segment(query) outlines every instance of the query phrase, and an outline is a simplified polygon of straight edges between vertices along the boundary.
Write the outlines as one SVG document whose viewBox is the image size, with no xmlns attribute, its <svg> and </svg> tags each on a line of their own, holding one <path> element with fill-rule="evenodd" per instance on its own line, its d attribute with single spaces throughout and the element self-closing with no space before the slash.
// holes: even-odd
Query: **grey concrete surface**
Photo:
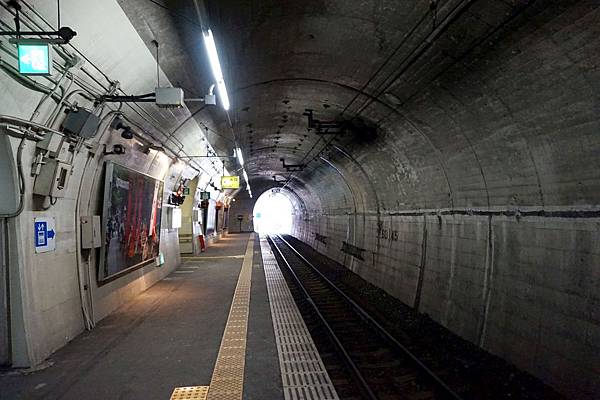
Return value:
<svg viewBox="0 0 600 400">
<path fill-rule="evenodd" d="M 0 373 L 0 399 L 7 399 L 168 399 L 174 387 L 209 384 L 243 258 L 214 258 L 223 256 L 244 255 L 249 234 L 228 235 L 208 250 L 206 259 L 185 260 L 180 268 L 99 323 L 95 329 L 80 335 L 44 363 L 47 368 L 25 374 L 13 370 Z M 279 368 L 264 280 L 259 256 L 255 254 L 248 348 L 248 360 L 246 386 L 248 399 L 269 398 L 278 392 L 277 383 Z"/>
<path fill-rule="evenodd" d="M 246 362 L 244 385 L 244 400 L 274 400 L 283 399 L 283 387 L 279 362 L 279 358 L 276 345 L 265 277 L 260 248 L 259 236 L 255 234 L 250 307 L 250 318 L 248 328 Z"/>
<path fill-rule="evenodd" d="M 140 105 L 140 115 L 125 107 L 126 114 L 158 138 L 169 138 L 160 145 L 203 155 L 209 142 L 221 154 L 232 154 L 234 145 L 242 148 L 254 196 L 251 200 L 241 188 L 235 208 L 248 213 L 263 190 L 281 186 L 294 199 L 296 236 L 469 340 L 517 364 L 574 399 L 597 398 L 599 388 L 600 320 L 599 248 L 600 223 L 600 99 L 600 5 L 597 1 L 539 0 L 350 1 L 346 0 L 272 1 L 206 0 L 209 24 L 214 32 L 233 106 L 229 113 L 194 102 L 191 109 L 162 110 L 149 103 Z M 73 43 L 89 59 L 85 66 L 94 78 L 76 72 L 97 93 L 105 93 L 107 83 L 118 80 L 129 94 L 146 92 L 155 86 L 153 39 L 160 41 L 161 67 L 171 83 L 185 88 L 186 97 L 202 97 L 213 80 L 201 42 L 201 33 L 192 1 L 109 0 L 101 2 L 69 0 L 63 18 L 79 32 Z M 11 305 L 25 318 L 13 321 L 13 332 L 23 332 L 17 344 L 24 363 L 37 361 L 62 345 L 83 328 L 76 268 L 87 260 L 79 256 L 73 210 L 84 204 L 88 216 L 97 212 L 103 157 L 95 157 L 87 169 L 93 178 L 68 187 L 69 196 L 48 212 L 60 221 L 62 240 L 54 254 L 33 255 L 29 220 L 41 209 L 32 206 L 30 192 L 25 214 L 11 224 L 11 271 L 19 286 Z M 127 156 L 110 156 L 140 171 L 158 170 L 175 160 L 153 154 L 149 157 L 116 132 L 106 128 L 86 145 L 126 144 Z M 43 94 L 33 91 L 2 74 L 2 111 L 28 120 Z M 99 289 L 98 314 L 106 315 L 125 299 L 147 287 L 151 271 L 140 272 Z M 305 109 L 313 109 L 316 120 L 340 122 L 344 134 L 321 136 L 308 126 Z M 206 187 L 222 169 L 217 161 L 204 158 L 199 187 Z M 168 190 L 178 190 L 181 163 L 173 163 L 166 177 Z M 29 0 L 44 17 L 54 22 L 54 3 Z M 73 178 L 82 177 L 88 154 L 84 152 L 75 157 Z M 165 234 L 171 255 L 178 254 L 176 229 Z M 31 165 L 35 147 L 28 143 L 23 165 Z M 286 171 L 280 159 L 300 166 L 301 171 Z M 37 121 L 45 120 L 53 104 L 47 101 Z M 12 15 L 2 10 L 1 21 L 12 27 Z M 226 162 L 231 172 L 240 168 L 233 157 Z M 33 179 L 28 175 L 26 188 L 32 188 Z M 82 97 L 77 104 L 92 107 Z M 196 174 L 188 167 L 185 178 Z"/>
</svg>

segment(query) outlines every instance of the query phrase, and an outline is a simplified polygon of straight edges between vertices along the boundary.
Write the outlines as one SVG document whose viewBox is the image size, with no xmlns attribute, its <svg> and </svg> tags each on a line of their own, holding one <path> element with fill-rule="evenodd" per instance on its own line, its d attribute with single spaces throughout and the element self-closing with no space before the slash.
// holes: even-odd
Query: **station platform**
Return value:
<svg viewBox="0 0 600 400">
<path fill-rule="evenodd" d="M 255 234 L 233 234 L 224 238 L 198 257 L 183 257 L 181 266 L 167 277 L 99 323 L 93 331 L 83 333 L 55 354 L 36 370 L 4 372 L 0 377 L 0 399 L 200 399 L 284 399 L 284 389 L 281 368 L 286 362 L 280 360 L 274 327 L 259 237 Z M 277 272 L 267 267 L 267 275 Z M 288 290 L 280 285 L 277 291 Z M 263 249 L 269 248 L 263 239 Z M 271 290 L 271 297 L 279 295 Z M 316 360 L 316 368 L 323 366 Z M 207 398 L 207 385 L 210 390 Z"/>
</svg>

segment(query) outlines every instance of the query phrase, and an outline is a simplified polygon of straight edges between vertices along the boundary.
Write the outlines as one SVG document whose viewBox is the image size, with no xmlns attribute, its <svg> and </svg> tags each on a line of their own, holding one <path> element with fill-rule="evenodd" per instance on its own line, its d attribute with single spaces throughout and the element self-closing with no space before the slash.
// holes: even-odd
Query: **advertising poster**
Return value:
<svg viewBox="0 0 600 400">
<path fill-rule="evenodd" d="M 108 161 L 106 168 L 103 221 L 103 245 L 98 280 L 103 281 L 154 259 L 159 255 L 160 231 L 163 190 L 163 182 L 146 175 Z"/>
</svg>

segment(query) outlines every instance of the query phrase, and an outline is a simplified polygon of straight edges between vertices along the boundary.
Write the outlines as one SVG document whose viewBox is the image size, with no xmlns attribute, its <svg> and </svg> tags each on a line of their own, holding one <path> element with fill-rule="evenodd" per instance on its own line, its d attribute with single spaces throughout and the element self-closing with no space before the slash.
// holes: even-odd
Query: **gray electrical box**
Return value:
<svg viewBox="0 0 600 400">
<path fill-rule="evenodd" d="M 155 90 L 155 101 L 156 105 L 162 108 L 178 108 L 184 106 L 184 93 L 181 88 L 167 87 L 156 87 Z"/>
<path fill-rule="evenodd" d="M 63 122 L 63 130 L 68 133 L 84 138 L 90 138 L 96 135 L 100 120 L 96 115 L 84 109 L 81 108 L 77 110 L 69 112 Z"/>
<path fill-rule="evenodd" d="M 215 105 L 217 104 L 216 99 L 216 95 L 212 94 L 206 94 L 204 97 L 204 101 L 205 105 Z"/>
<path fill-rule="evenodd" d="M 34 194 L 45 196 L 51 196 L 55 198 L 63 198 L 65 195 L 68 183 L 71 173 L 72 166 L 68 164 L 55 159 L 44 159 L 44 164 L 41 169 L 40 173 L 36 178 L 33 189 Z"/>
<path fill-rule="evenodd" d="M 102 244 L 101 221 L 101 216 L 83 216 L 80 218 L 81 228 L 81 248 L 86 249 L 100 248 Z"/>
<path fill-rule="evenodd" d="M 44 137 L 44 139 L 36 143 L 36 147 L 43 150 L 50 152 L 54 154 L 58 153 L 60 149 L 63 142 L 63 136 L 52 132 L 47 132 Z"/>
</svg>

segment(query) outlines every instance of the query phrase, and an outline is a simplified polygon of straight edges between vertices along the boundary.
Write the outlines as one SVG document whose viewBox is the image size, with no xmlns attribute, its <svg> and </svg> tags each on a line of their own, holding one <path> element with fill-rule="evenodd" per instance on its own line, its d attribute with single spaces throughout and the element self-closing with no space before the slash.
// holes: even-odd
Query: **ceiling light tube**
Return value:
<svg viewBox="0 0 600 400">
<path fill-rule="evenodd" d="M 222 105 L 225 110 L 229 110 L 230 106 L 229 100 L 225 83 L 213 35 L 211 30 L 209 29 L 203 33 L 204 43 L 209 59 L 214 78 L 216 82 Z"/>
<path fill-rule="evenodd" d="M 236 155 L 241 167 L 244 167 L 244 161 L 242 151 L 240 147 L 236 148 Z"/>
</svg>

